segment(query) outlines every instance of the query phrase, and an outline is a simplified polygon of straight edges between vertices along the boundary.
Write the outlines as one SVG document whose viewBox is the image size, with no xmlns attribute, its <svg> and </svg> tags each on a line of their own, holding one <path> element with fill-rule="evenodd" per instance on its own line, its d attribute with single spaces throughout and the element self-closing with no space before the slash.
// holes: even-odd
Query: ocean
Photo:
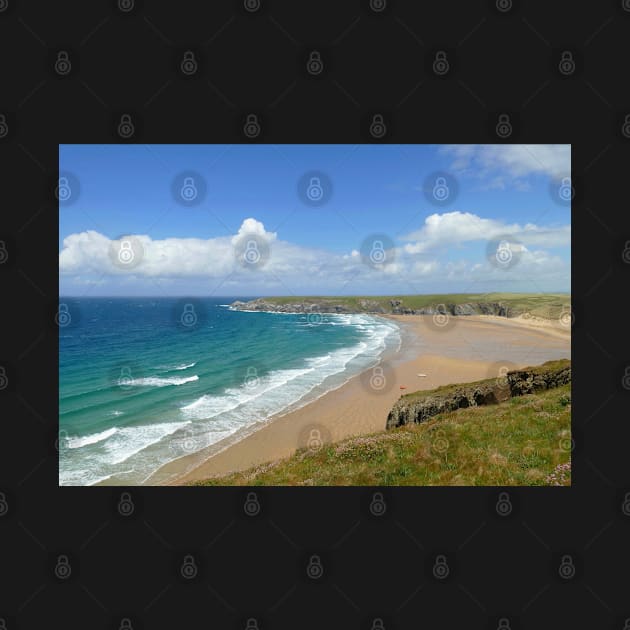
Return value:
<svg viewBox="0 0 630 630">
<path fill-rule="evenodd" d="M 400 330 L 394 321 L 363 314 L 289 314 L 234 311 L 228 305 L 237 298 L 60 298 L 59 329 L 59 485 L 92 485 L 100 482 L 135 485 L 143 484 L 163 464 L 213 445 L 240 430 L 252 428 L 274 415 L 286 413 L 337 387 L 356 374 L 376 363 L 384 352 L 400 345 Z"/>
</svg>

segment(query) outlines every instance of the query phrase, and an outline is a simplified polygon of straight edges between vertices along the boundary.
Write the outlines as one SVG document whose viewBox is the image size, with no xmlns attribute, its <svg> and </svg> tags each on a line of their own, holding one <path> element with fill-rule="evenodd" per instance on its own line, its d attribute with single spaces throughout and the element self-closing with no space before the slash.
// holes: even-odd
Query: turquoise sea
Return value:
<svg viewBox="0 0 630 630">
<path fill-rule="evenodd" d="M 334 388 L 377 361 L 383 352 L 400 344 L 400 330 L 393 321 L 366 315 L 287 314 L 233 311 L 228 305 L 237 298 L 60 298 L 59 379 L 59 481 L 61 485 L 91 485 L 99 482 L 141 484 L 163 464 L 207 447 L 245 428 L 252 427 L 273 415 L 291 410 Z"/>
</svg>

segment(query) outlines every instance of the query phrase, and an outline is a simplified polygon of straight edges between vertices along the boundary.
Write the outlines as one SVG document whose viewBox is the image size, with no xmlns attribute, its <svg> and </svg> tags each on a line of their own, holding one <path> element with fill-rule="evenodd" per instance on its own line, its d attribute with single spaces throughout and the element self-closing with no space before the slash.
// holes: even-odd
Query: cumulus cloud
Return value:
<svg viewBox="0 0 630 630">
<path fill-rule="evenodd" d="M 236 234 L 205 239 L 193 238 L 152 239 L 149 235 L 134 235 L 113 239 L 92 230 L 66 236 L 59 257 L 59 266 L 63 287 L 107 284 L 103 290 L 125 287 L 140 294 L 151 294 L 151 279 L 173 290 L 204 292 L 206 279 L 233 295 L 329 293 L 360 293 L 433 292 L 459 290 L 457 283 L 477 283 L 481 290 L 483 282 L 510 290 L 533 290 L 532 282 L 538 282 L 548 290 L 569 289 L 570 268 L 560 257 L 550 255 L 544 248 L 569 242 L 570 234 L 567 226 L 551 229 L 533 225 L 507 224 L 468 213 L 453 212 L 431 215 L 420 230 L 411 234 L 392 250 L 394 261 L 377 268 L 367 264 L 357 248 L 339 253 L 302 246 L 282 240 L 255 218 L 245 218 Z M 518 265 L 508 274 L 490 264 L 486 258 L 452 261 L 439 250 L 445 246 L 477 240 L 486 241 L 508 232 L 524 244 Z M 264 264 L 253 269 L 243 265 L 237 254 L 244 239 L 251 239 L 268 248 L 269 255 Z M 132 238 L 139 262 L 132 267 L 118 264 L 112 253 L 123 238 Z"/>
<path fill-rule="evenodd" d="M 523 225 L 515 223 L 510 224 L 494 219 L 483 218 L 468 212 L 453 211 L 441 214 L 436 213 L 427 217 L 421 229 L 407 235 L 403 240 L 409 241 L 403 248 L 406 253 L 413 255 L 432 251 L 450 245 L 457 245 L 477 241 L 486 241 L 506 235 L 526 245 L 548 247 L 569 246 L 571 237 L 570 224 L 552 228 L 539 226 L 530 223 Z"/>
<path fill-rule="evenodd" d="M 485 180 L 485 188 L 504 188 L 511 185 L 521 190 L 528 190 L 528 184 L 524 179 L 531 175 L 546 175 L 555 180 L 569 176 L 571 171 L 571 145 L 565 145 L 519 144 L 512 145 L 446 145 L 440 148 L 440 153 L 453 158 L 450 167 L 453 172 Z"/>
</svg>

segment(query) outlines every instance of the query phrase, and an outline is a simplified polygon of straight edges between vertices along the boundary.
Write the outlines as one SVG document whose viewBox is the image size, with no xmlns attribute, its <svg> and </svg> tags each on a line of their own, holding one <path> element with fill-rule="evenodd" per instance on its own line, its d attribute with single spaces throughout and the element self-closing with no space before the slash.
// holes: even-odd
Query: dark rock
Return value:
<svg viewBox="0 0 630 630">
<path fill-rule="evenodd" d="M 469 385 L 447 386 L 419 396 L 412 394 L 400 398 L 394 405 L 387 418 L 386 428 L 388 429 L 412 423 L 420 423 L 435 415 L 462 408 L 496 404 L 512 397 L 560 386 L 571 382 L 571 364 L 567 361 L 551 362 L 548 367 L 542 366 L 508 372 L 506 378 L 493 378 Z"/>
</svg>

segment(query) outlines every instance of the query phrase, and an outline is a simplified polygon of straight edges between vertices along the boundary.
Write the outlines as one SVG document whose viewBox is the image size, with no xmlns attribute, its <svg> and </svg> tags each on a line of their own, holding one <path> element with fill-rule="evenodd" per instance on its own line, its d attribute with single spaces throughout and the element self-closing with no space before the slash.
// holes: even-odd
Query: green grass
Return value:
<svg viewBox="0 0 630 630">
<path fill-rule="evenodd" d="M 442 304 L 461 304 L 471 302 L 497 302 L 517 311 L 544 318 L 555 319 L 562 313 L 564 307 L 570 306 L 570 294 L 497 293 L 486 293 L 484 294 L 440 294 L 418 295 L 366 296 L 300 296 L 263 298 L 267 301 L 282 304 L 306 301 L 327 301 L 342 305 L 353 310 L 362 310 L 360 300 L 369 300 L 377 303 L 387 309 L 391 309 L 390 300 L 400 300 L 403 308 L 417 309 L 428 306 Z"/>
<path fill-rule="evenodd" d="M 429 421 L 326 445 L 318 452 L 303 450 L 284 460 L 220 478 L 214 478 L 193 485 L 247 485 L 258 486 L 301 485 L 316 486 L 349 485 L 412 485 L 428 486 L 439 485 L 492 486 L 525 485 L 570 485 L 570 471 L 563 470 L 570 462 L 571 421 L 571 390 L 569 384 L 557 388 L 511 399 L 498 405 L 471 407 L 436 416 Z"/>
</svg>

